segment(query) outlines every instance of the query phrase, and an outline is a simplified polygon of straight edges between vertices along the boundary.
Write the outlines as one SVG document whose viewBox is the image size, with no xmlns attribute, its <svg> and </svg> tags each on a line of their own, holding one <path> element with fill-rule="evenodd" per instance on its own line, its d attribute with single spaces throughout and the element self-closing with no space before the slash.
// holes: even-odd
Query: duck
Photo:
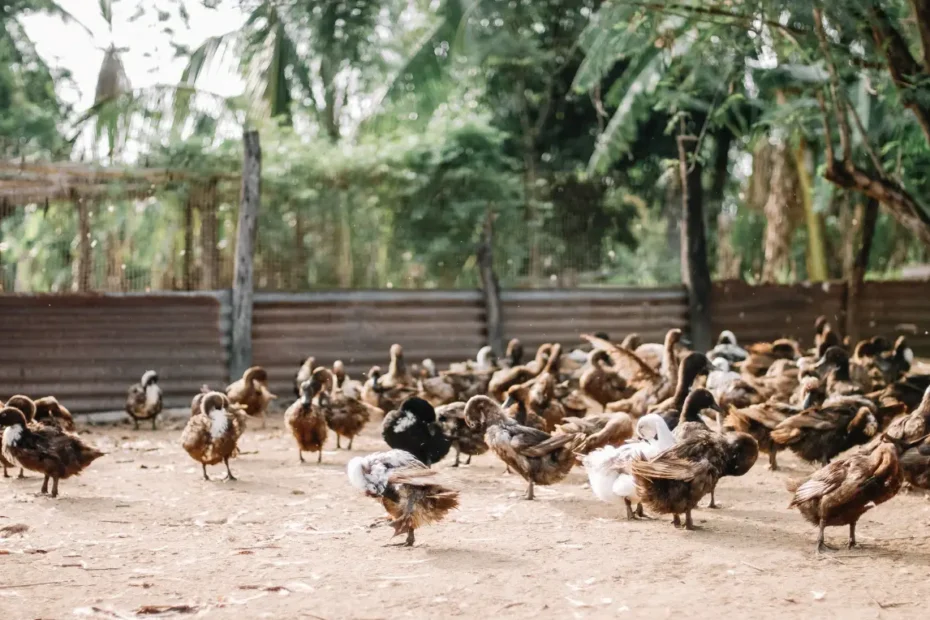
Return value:
<svg viewBox="0 0 930 620">
<path fill-rule="evenodd" d="M 827 395 L 816 377 L 805 377 L 802 383 L 803 400 L 799 406 L 789 404 L 774 398 L 762 403 L 743 408 L 729 407 L 729 412 L 723 426 L 724 431 L 738 431 L 748 433 L 756 439 L 761 452 L 768 454 L 769 458 L 768 470 L 777 471 L 777 453 L 783 447 L 772 440 L 771 433 L 777 426 L 791 416 L 799 414 L 808 409 L 822 405 Z"/>
<path fill-rule="evenodd" d="M 628 350 L 583 333 L 582 338 L 592 343 L 595 347 L 605 350 L 609 354 L 615 370 L 623 378 L 634 393 L 628 398 L 610 403 L 605 408 L 607 412 L 626 412 L 636 417 L 644 415 L 652 407 L 664 401 L 674 394 L 678 380 L 678 365 L 669 361 L 665 368 L 675 368 L 675 372 L 672 376 L 667 372 L 659 373 L 636 355 Z M 670 347 L 666 347 L 666 357 L 671 358 L 674 354 Z M 668 334 L 667 341 L 673 339 L 675 334 Z"/>
<path fill-rule="evenodd" d="M 235 481 L 229 465 L 229 459 L 238 455 L 238 440 L 245 431 L 248 416 L 243 407 L 233 402 L 224 394 L 217 391 L 195 396 L 199 404 L 199 411 L 190 417 L 181 435 L 181 445 L 194 461 L 201 462 L 204 480 L 210 481 L 206 467 L 224 462 L 228 474 L 224 480 Z"/>
<path fill-rule="evenodd" d="M 481 347 L 477 353 L 475 360 L 469 360 L 450 364 L 449 369 L 443 372 L 454 374 L 459 373 L 488 372 L 497 369 L 497 361 L 493 349 L 489 344 Z"/>
<path fill-rule="evenodd" d="M 686 356 L 678 367 L 678 375 L 674 392 L 671 396 L 656 405 L 649 407 L 648 413 L 662 413 L 671 429 L 675 428 L 679 415 L 683 410 L 687 397 L 692 391 L 699 377 L 706 376 L 712 371 L 714 367 L 705 354 L 698 352 L 692 352 Z"/>
<path fill-rule="evenodd" d="M 487 393 L 489 384 L 492 376 L 499 368 L 490 346 L 484 346 L 478 353 L 476 363 L 468 362 L 461 364 L 453 364 L 450 368 L 439 373 L 451 386 L 454 393 L 454 401 L 466 402 L 468 398 L 475 395 Z"/>
<path fill-rule="evenodd" d="M 294 381 L 294 393 L 297 398 L 300 398 L 300 387 L 304 382 L 309 380 L 312 373 L 316 367 L 316 358 L 313 356 L 309 356 L 300 362 Z"/>
<path fill-rule="evenodd" d="M 470 399 L 466 404 L 465 412 L 466 424 L 478 432 L 484 431 L 487 445 L 510 469 L 517 472 L 528 484 L 524 498 L 532 501 L 535 497 L 535 485 L 552 485 L 564 479 L 571 470 L 575 462 L 574 450 L 585 440 L 582 433 L 550 435 L 544 431 L 522 426 L 506 415 L 498 404 L 487 396 L 479 395 Z"/>
<path fill-rule="evenodd" d="M 689 393 L 680 409 L 678 408 L 655 412 L 662 416 L 667 426 L 680 441 L 696 430 L 701 431 L 707 431 L 709 427 L 702 417 L 704 415 L 710 415 L 717 418 L 722 411 L 719 405 L 710 391 L 704 388 L 695 388 Z"/>
<path fill-rule="evenodd" d="M 826 388 L 828 396 L 840 396 L 861 395 L 871 390 L 871 383 L 860 383 L 867 380 L 864 376 L 859 378 L 859 382 L 853 381 L 850 372 L 850 357 L 848 352 L 839 346 L 832 346 L 827 348 L 819 362 L 813 366 L 812 371 L 822 379 L 826 379 Z"/>
<path fill-rule="evenodd" d="M 637 420 L 636 433 L 640 440 L 616 445 L 607 445 L 594 450 L 582 457 L 581 462 L 587 474 L 592 492 L 599 500 L 612 503 L 622 499 L 626 506 L 627 519 L 632 520 L 645 517 L 642 504 L 637 494 L 632 475 L 632 461 L 637 460 L 650 460 L 675 444 L 675 438 L 666 425 L 662 417 L 656 414 L 648 414 Z M 637 504 L 636 512 L 633 509 L 633 503 Z"/>
<path fill-rule="evenodd" d="M 775 399 L 781 401 L 787 402 L 799 387 L 801 376 L 800 369 L 795 361 L 786 359 L 779 359 L 772 364 L 763 376 L 756 377 L 746 374 L 742 374 L 761 394 L 765 400 Z"/>
<path fill-rule="evenodd" d="M 344 364 L 340 359 L 333 362 L 332 370 L 332 374 L 334 378 L 333 392 L 340 391 L 349 398 L 360 399 L 364 388 L 362 382 L 348 378 Z"/>
<path fill-rule="evenodd" d="M 33 419 L 37 423 L 51 426 L 55 426 L 70 433 L 76 433 L 76 428 L 72 413 L 66 408 L 53 396 L 47 396 L 35 400 L 34 405 L 35 409 Z"/>
<path fill-rule="evenodd" d="M 874 414 L 874 405 L 854 399 L 832 403 L 827 400 L 822 407 L 806 409 L 800 413 L 790 416 L 776 426 L 770 433 L 772 441 L 782 447 L 787 447 L 804 460 L 825 465 L 836 456 L 852 447 L 866 443 L 875 436 L 879 428 L 879 424 Z"/>
<path fill-rule="evenodd" d="M 8 407 L 16 409 L 23 413 L 25 419 L 28 424 L 32 423 L 35 417 L 36 409 L 35 402 L 30 398 L 24 395 L 13 395 L 5 404 L 0 401 L 0 408 Z M 0 450 L 0 465 L 2 465 L 4 478 L 9 478 L 8 469 L 16 465 L 5 457 L 1 448 Z M 20 467 L 18 478 L 25 478 L 24 468 Z"/>
<path fill-rule="evenodd" d="M 449 488 L 436 479 L 437 471 L 429 468 L 413 455 L 402 450 L 394 449 L 388 451 L 352 458 L 347 465 L 347 475 L 352 486 L 364 492 L 366 496 L 379 499 L 389 516 L 375 522 L 392 525 L 395 536 L 406 534 L 406 538 L 402 545 L 409 547 L 415 544 L 415 531 L 424 526 L 441 521 L 447 513 L 459 506 L 459 492 Z"/>
<path fill-rule="evenodd" d="M 626 380 L 614 370 L 609 354 L 604 349 L 593 349 L 589 355 L 588 366 L 583 372 L 578 383 L 583 393 L 603 407 L 610 403 L 629 398 L 634 392 L 627 384 Z"/>
<path fill-rule="evenodd" d="M 736 432 L 723 435 L 707 430 L 697 430 L 650 460 L 636 460 L 630 465 L 637 495 L 645 506 L 660 514 L 672 514 L 674 527 L 681 527 L 680 514 L 685 514 L 684 528 L 690 530 L 694 529 L 691 513 L 703 496 L 714 491 L 719 479 L 724 476 L 742 476 L 752 468 L 758 456 L 758 444 L 749 434 Z"/>
<path fill-rule="evenodd" d="M 422 378 L 417 381 L 417 396 L 431 403 L 434 407 L 451 403 L 456 401 L 457 394 L 451 380 L 446 376 L 432 376 L 427 378 Z"/>
<path fill-rule="evenodd" d="M 542 382 L 531 381 L 511 387 L 507 392 L 507 397 L 502 406 L 504 410 L 513 410 L 514 417 L 521 423 L 538 428 L 550 433 L 565 416 L 565 410 L 559 401 L 554 398 L 554 388 L 550 377 Z"/>
<path fill-rule="evenodd" d="M 537 350 L 535 358 L 525 365 L 519 365 L 497 371 L 492 375 L 488 385 L 488 394 L 499 402 L 505 400 L 505 394 L 510 387 L 529 381 L 541 373 L 546 363 L 552 345 L 543 343 Z"/>
<path fill-rule="evenodd" d="M 677 365 L 679 360 L 686 355 L 687 351 L 682 343 L 682 330 L 674 328 L 667 331 L 663 343 L 646 343 L 638 345 L 633 351 L 635 355 L 656 371 L 665 376 L 674 377 L 677 373 Z"/>
<path fill-rule="evenodd" d="M 336 433 L 337 449 L 341 449 L 341 437 L 349 438 L 348 450 L 352 449 L 354 439 L 362 430 L 372 417 L 379 417 L 384 415 L 383 410 L 370 404 L 364 400 L 352 397 L 340 390 L 331 388 L 335 381 L 331 372 L 324 367 L 318 367 L 310 378 L 317 383 L 322 384 L 323 388 L 317 393 L 315 404 L 323 410 L 328 428 Z"/>
<path fill-rule="evenodd" d="M 757 386 L 755 378 L 744 376 L 732 370 L 728 361 L 721 356 L 711 361 L 713 368 L 707 376 L 706 386 L 714 395 L 718 403 L 724 408 L 731 406 L 741 408 L 766 401 L 763 389 Z"/>
<path fill-rule="evenodd" d="M 619 346 L 630 351 L 635 351 L 639 346 L 643 344 L 641 334 L 634 332 L 627 335 L 621 342 Z"/>
<path fill-rule="evenodd" d="M 38 424 L 29 424 L 23 412 L 16 408 L 7 406 L 0 410 L 0 429 L 2 429 L 2 453 L 8 462 L 17 463 L 23 468 L 45 474 L 41 492 L 47 495 L 49 479 L 52 480 L 51 498 L 57 497 L 59 481 L 79 474 L 104 454 L 77 436 L 55 427 Z"/>
<path fill-rule="evenodd" d="M 749 356 L 749 352 L 738 344 L 735 334 L 729 330 L 723 330 L 719 335 L 716 344 L 712 350 L 707 353 L 708 358 L 712 361 L 719 359 L 725 360 L 730 365 L 739 363 L 745 361 Z"/>
<path fill-rule="evenodd" d="M 885 430 L 884 435 L 896 441 L 908 443 L 917 442 L 909 448 L 901 454 L 901 467 L 906 482 L 912 486 L 930 490 L 930 442 L 918 442 L 921 437 L 930 433 L 930 387 L 924 392 L 921 402 L 912 413 L 896 417 Z M 867 452 L 875 448 L 877 443 L 883 440 L 881 436 L 867 446 Z"/>
<path fill-rule="evenodd" d="M 125 408 L 126 412 L 133 419 L 134 427 L 138 431 L 140 420 L 151 420 L 152 430 L 156 430 L 156 420 L 162 409 L 162 392 L 158 384 L 158 375 L 156 371 L 149 370 L 144 372 L 139 382 L 131 386 L 128 391 Z"/>
<path fill-rule="evenodd" d="M 746 348 L 750 356 L 739 365 L 742 372 L 754 377 L 765 375 L 769 368 L 778 360 L 783 359 L 795 361 L 802 357 L 799 345 L 796 340 L 784 338 L 770 343 L 756 343 Z"/>
<path fill-rule="evenodd" d="M 893 498 L 900 491 L 903 481 L 900 456 L 913 445 L 901 442 L 883 434 L 881 443 L 869 453 L 854 453 L 822 467 L 804 480 L 789 483 L 788 489 L 794 493 L 788 508 L 797 508 L 805 519 L 819 528 L 816 551 L 820 553 L 833 548 L 825 543 L 824 534 L 825 527 L 849 526 L 848 549 L 856 546 L 856 524 L 865 512 Z"/>
<path fill-rule="evenodd" d="M 452 467 L 460 467 L 460 454 L 467 455 L 466 465 L 470 465 L 472 456 L 478 456 L 487 452 L 490 448 L 485 441 L 483 432 L 477 432 L 466 424 L 465 417 L 465 402 L 457 402 L 435 408 L 438 422 L 443 432 L 452 441 L 452 447 L 455 451 L 455 459 Z"/>
<path fill-rule="evenodd" d="M 290 430 L 298 446 L 299 462 L 304 463 L 303 452 L 318 452 L 317 464 L 322 462 L 322 450 L 328 436 L 328 427 L 325 414 L 318 402 L 314 403 L 315 399 L 325 387 L 325 383 L 312 375 L 311 379 L 303 382 L 300 387 L 301 397 L 285 410 L 284 418 L 286 427 Z"/>
<path fill-rule="evenodd" d="M 402 387 L 408 387 L 416 385 L 414 378 L 408 371 L 402 345 L 394 343 L 390 348 L 390 361 L 387 373 L 378 379 L 382 388 L 387 389 Z"/>
<path fill-rule="evenodd" d="M 913 350 L 909 347 L 905 336 L 899 336 L 893 346 L 889 346 L 882 337 L 874 337 L 857 345 L 853 358 L 854 361 L 867 367 L 873 380 L 873 387 L 883 387 L 904 378 L 911 369 L 914 359 Z"/>
<path fill-rule="evenodd" d="M 523 363 L 524 353 L 524 349 L 520 340 L 516 338 L 512 338 L 508 343 L 505 352 L 505 356 L 501 363 L 502 368 L 513 368 L 519 366 Z"/>
<path fill-rule="evenodd" d="M 606 446 L 617 446 L 621 445 L 633 436 L 634 424 L 633 418 L 624 412 L 604 414 L 582 417 L 567 417 L 554 427 L 553 434 L 581 434 L 586 437 L 576 450 L 576 453 L 584 455 Z"/>
<path fill-rule="evenodd" d="M 368 373 L 368 379 L 363 387 L 362 396 L 362 401 L 371 407 L 384 411 L 396 410 L 404 400 L 417 394 L 417 386 L 401 386 L 387 387 L 383 382 L 383 377 L 380 367 L 374 365 Z"/>
<path fill-rule="evenodd" d="M 271 401 L 278 397 L 268 390 L 268 375 L 264 368 L 255 365 L 245 371 L 242 378 L 231 384 L 226 389 L 226 395 L 232 404 L 240 405 L 248 416 L 253 417 L 260 416 L 262 421 L 262 428 L 265 428 L 267 410 Z"/>
<path fill-rule="evenodd" d="M 382 425 L 382 436 L 389 447 L 406 451 L 429 467 L 443 459 L 452 448 L 452 439 L 443 432 L 443 428 L 438 422 L 436 412 L 430 403 L 418 397 L 411 397 L 404 401 L 399 408 L 385 415 Z"/>
</svg>

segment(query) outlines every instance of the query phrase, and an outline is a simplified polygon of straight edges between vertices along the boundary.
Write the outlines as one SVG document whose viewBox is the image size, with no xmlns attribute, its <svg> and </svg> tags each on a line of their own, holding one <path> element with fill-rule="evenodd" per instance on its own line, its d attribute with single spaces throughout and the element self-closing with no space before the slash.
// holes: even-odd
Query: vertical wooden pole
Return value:
<svg viewBox="0 0 930 620">
<path fill-rule="evenodd" d="M 702 351 L 709 350 L 712 344 L 710 305 L 711 289 L 711 281 L 707 258 L 706 234 L 703 213 L 703 190 L 701 180 L 702 168 L 699 161 L 688 162 L 689 144 L 696 144 L 696 139 L 692 136 L 679 135 L 677 139 L 682 195 L 681 240 L 681 264 L 682 280 L 688 294 L 691 338 L 695 350 Z"/>
<path fill-rule="evenodd" d="M 855 258 L 846 289 L 847 294 L 845 306 L 845 331 L 853 346 L 861 339 L 859 311 L 859 302 L 869 261 L 879 207 L 878 201 L 866 197 L 863 209 L 857 209 L 857 217 L 861 219 L 858 226 L 861 231 L 861 244 Z"/>
<path fill-rule="evenodd" d="M 217 212 L 217 192 L 218 178 L 212 177 L 207 183 L 204 189 L 200 205 L 201 219 L 201 228 L 200 237 L 203 267 L 202 288 L 206 290 L 214 290 L 219 288 L 219 268 L 220 262 L 219 251 L 217 247 L 218 235 Z"/>
<path fill-rule="evenodd" d="M 493 268 L 493 212 L 488 209 L 483 228 L 481 239 L 477 251 L 477 258 L 486 310 L 486 323 L 488 335 L 488 343 L 499 358 L 503 357 L 504 353 L 503 316 L 499 282 Z"/>
<path fill-rule="evenodd" d="M 243 136 L 243 156 L 242 179 L 233 283 L 232 306 L 232 348 L 230 358 L 230 378 L 238 378 L 252 364 L 252 341 L 251 337 L 253 306 L 253 256 L 257 227 L 257 220 L 260 201 L 261 167 L 261 151 L 258 131 L 248 129 Z"/>
</svg>

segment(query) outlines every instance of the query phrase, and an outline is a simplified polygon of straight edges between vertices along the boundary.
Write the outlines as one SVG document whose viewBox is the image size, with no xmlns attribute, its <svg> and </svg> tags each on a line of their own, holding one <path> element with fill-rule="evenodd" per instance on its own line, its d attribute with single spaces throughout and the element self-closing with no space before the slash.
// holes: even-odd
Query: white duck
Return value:
<svg viewBox="0 0 930 620">
<path fill-rule="evenodd" d="M 631 462 L 641 459 L 648 460 L 676 444 L 674 436 L 661 416 L 657 414 L 648 414 L 639 419 L 635 430 L 641 440 L 628 442 L 621 446 L 606 446 L 590 453 L 581 460 L 588 475 L 591 488 L 597 498 L 603 501 L 612 503 L 622 499 L 626 505 L 627 519 L 632 519 L 644 517 L 642 506 L 637 495 L 631 471 Z M 632 508 L 633 501 L 638 504 L 635 514 Z"/>
</svg>

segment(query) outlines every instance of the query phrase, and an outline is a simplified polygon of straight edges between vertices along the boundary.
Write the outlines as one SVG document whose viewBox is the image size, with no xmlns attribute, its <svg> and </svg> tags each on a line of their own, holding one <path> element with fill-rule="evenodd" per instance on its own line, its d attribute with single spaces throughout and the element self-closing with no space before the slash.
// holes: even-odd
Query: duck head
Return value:
<svg viewBox="0 0 930 620">
<path fill-rule="evenodd" d="M 612 361 L 608 353 L 602 349 L 595 349 L 590 352 L 588 360 L 590 365 L 595 366 L 601 365 L 612 366 Z"/>
<path fill-rule="evenodd" d="M 802 402 L 801 407 L 804 409 L 809 409 L 813 407 L 820 406 L 826 398 L 826 393 L 819 378 L 809 374 L 801 379 L 801 384 Z"/>
<path fill-rule="evenodd" d="M 905 373 L 909 371 L 914 360 L 914 354 L 912 349 L 908 346 L 906 338 L 904 336 L 900 336 L 895 342 L 894 351 L 894 359 L 899 365 L 901 371 Z"/>
<path fill-rule="evenodd" d="M 476 357 L 477 365 L 478 370 L 490 370 L 497 365 L 497 360 L 492 347 L 488 345 L 486 345 L 479 350 Z"/>
<path fill-rule="evenodd" d="M 704 353 L 696 352 L 690 352 L 682 361 L 679 367 L 679 386 L 684 385 L 687 389 L 693 384 L 695 379 L 700 376 L 705 376 L 716 368 Z"/>
<path fill-rule="evenodd" d="M 140 383 L 143 387 L 148 387 L 149 385 L 153 385 L 157 384 L 159 378 L 157 372 L 153 370 L 149 370 L 142 374 L 141 378 Z"/>
<path fill-rule="evenodd" d="M 848 379 L 849 375 L 849 355 L 845 350 L 838 346 L 833 346 L 826 349 L 821 358 L 812 368 L 817 375 L 823 378 L 831 371 L 835 371 L 838 378 L 843 379 Z"/>
<path fill-rule="evenodd" d="M 303 406 L 310 406 L 312 399 L 322 388 L 322 384 L 309 380 L 305 380 L 299 385 L 300 401 Z"/>
<path fill-rule="evenodd" d="M 401 404 L 400 410 L 412 414 L 419 422 L 427 424 L 432 423 L 436 421 L 436 415 L 435 410 L 429 402 L 423 399 L 416 397 L 410 397 Z"/>
<path fill-rule="evenodd" d="M 717 345 L 731 345 L 736 346 L 738 343 L 735 335 L 732 331 L 728 330 L 723 330 L 719 335 L 717 341 Z"/>
<path fill-rule="evenodd" d="M 741 476 L 748 472 L 755 463 L 758 457 L 759 450 L 757 441 L 750 435 L 742 432 L 731 432 L 726 435 L 727 447 L 727 455 L 726 470 L 722 473 L 727 476 Z"/>
<path fill-rule="evenodd" d="M 610 340 L 609 336 L 606 332 L 600 331 L 594 332 L 594 336 L 601 339 L 609 342 Z"/>
<path fill-rule="evenodd" d="M 560 344 L 552 344 L 549 349 L 549 356 L 543 369 L 543 372 L 557 374 L 558 372 L 562 348 Z"/>
<path fill-rule="evenodd" d="M 728 360 L 722 357 L 716 357 L 712 360 L 712 364 L 715 370 L 722 372 L 728 372 L 732 369 Z"/>
<path fill-rule="evenodd" d="M 438 371 L 436 366 L 433 360 L 429 358 L 426 358 L 422 360 L 421 366 L 424 372 L 426 378 L 430 378 L 438 376 Z"/>
<path fill-rule="evenodd" d="M 530 391 L 530 386 L 526 384 L 519 384 L 510 387 L 507 391 L 505 400 L 501 407 L 504 411 L 508 411 L 516 406 L 522 411 L 523 410 Z"/>
<path fill-rule="evenodd" d="M 200 407 L 200 411 L 205 415 L 209 416 L 211 412 L 226 409 L 229 405 L 229 401 L 225 394 L 218 392 L 210 392 L 210 393 L 199 395 L 201 396 Z"/>
<path fill-rule="evenodd" d="M 375 392 L 379 392 L 383 391 L 379 383 L 382 373 L 379 366 L 374 366 L 369 370 L 368 377 L 368 382 L 371 384 L 372 388 Z"/>
<path fill-rule="evenodd" d="M 821 336 L 823 332 L 829 325 L 827 317 L 822 314 L 815 319 L 814 326 L 815 337 Z"/>
<path fill-rule="evenodd" d="M 673 328 L 668 331 L 665 337 L 665 341 L 664 342 L 666 349 L 670 350 L 678 343 L 682 340 L 682 330 L 677 328 Z"/>
<path fill-rule="evenodd" d="M 389 373 L 393 376 L 398 376 L 406 374 L 406 365 L 402 345 L 394 343 L 390 349 L 390 358 Z"/>
<path fill-rule="evenodd" d="M 524 349 L 522 344 L 519 339 L 513 338 L 508 343 L 506 351 L 506 355 L 512 367 L 522 364 L 524 356 Z"/>
<path fill-rule="evenodd" d="M 337 386 L 342 386 L 346 378 L 346 373 L 344 365 L 341 360 L 337 360 L 333 363 L 332 372 Z"/>
<path fill-rule="evenodd" d="M 311 374 L 311 381 L 321 387 L 319 388 L 328 392 L 333 390 L 335 380 L 334 376 L 328 368 L 324 367 L 317 367 Z"/>
<path fill-rule="evenodd" d="M 782 359 L 797 360 L 801 355 L 797 342 L 790 339 L 778 339 L 772 343 L 772 355 L 777 359 Z"/>
<path fill-rule="evenodd" d="M 19 409 L 7 406 L 0 409 L 0 429 L 16 426 L 25 426 L 27 423 L 26 418 L 23 413 Z"/>
<path fill-rule="evenodd" d="M 246 370 L 243 375 L 243 379 L 246 384 L 250 384 L 257 389 L 261 386 L 267 385 L 268 378 L 267 371 L 263 368 L 259 366 L 254 366 Z"/>
<path fill-rule="evenodd" d="M 639 347 L 642 343 L 642 339 L 640 335 L 634 332 L 627 335 L 620 344 L 620 347 L 632 351 Z"/>
<path fill-rule="evenodd" d="M 466 404 L 464 415 L 466 425 L 471 429 L 481 431 L 485 429 L 489 424 L 493 424 L 501 419 L 503 415 L 501 408 L 496 402 L 489 397 L 483 395 L 479 395 L 471 398 Z"/>
<path fill-rule="evenodd" d="M 681 410 L 680 421 L 696 421 L 700 419 L 700 413 L 704 410 L 712 410 L 719 413 L 723 413 L 711 392 L 704 388 L 700 388 L 691 391 L 685 400 L 684 405 Z"/>
<path fill-rule="evenodd" d="M 5 406 L 7 408 L 12 408 L 20 411 L 28 422 L 33 420 L 35 416 L 37 408 L 35 402 L 30 398 L 24 395 L 13 395 L 7 402 Z"/>
</svg>

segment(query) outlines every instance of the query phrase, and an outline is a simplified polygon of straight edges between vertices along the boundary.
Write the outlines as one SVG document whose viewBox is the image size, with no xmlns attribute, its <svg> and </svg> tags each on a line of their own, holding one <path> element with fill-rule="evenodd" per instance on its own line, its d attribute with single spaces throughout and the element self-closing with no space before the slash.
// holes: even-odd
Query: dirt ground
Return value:
<svg viewBox="0 0 930 620">
<path fill-rule="evenodd" d="M 366 528 L 383 510 L 350 486 L 343 471 L 350 456 L 384 449 L 376 423 L 355 441 L 354 452 L 335 451 L 332 437 L 322 465 L 298 463 L 296 448 L 277 415 L 266 430 L 249 430 L 241 443 L 242 455 L 232 463 L 239 482 L 221 482 L 222 467 L 210 468 L 217 481 L 206 482 L 178 443 L 182 420 L 165 421 L 163 430 L 133 432 L 127 425 L 85 428 L 88 439 L 109 453 L 78 478 L 62 482 L 58 500 L 36 496 L 42 479 L 1 480 L 0 527 L 23 522 L 31 527 L 24 535 L 0 539 L 0 616 L 5 620 L 44 618 L 139 618 L 143 606 L 189 606 L 186 612 L 171 612 L 157 617 L 197 618 L 592 618 L 718 618 L 722 616 L 764 618 L 912 618 L 921 615 L 930 596 L 930 503 L 923 494 L 902 495 L 866 515 L 857 531 L 864 548 L 821 557 L 813 555 L 815 532 L 788 504 L 785 480 L 812 470 L 786 453 L 783 472 L 769 473 L 761 461 L 745 478 L 724 479 L 718 490 L 722 510 L 698 510 L 699 532 L 676 531 L 667 520 L 631 523 L 622 518 L 623 506 L 599 503 L 584 485 L 586 478 L 580 467 L 558 486 L 538 488 L 536 502 L 521 500 L 524 484 L 491 454 L 474 459 L 471 466 L 452 469 L 450 460 L 438 465 L 447 481 L 461 491 L 461 508 L 445 522 L 419 531 L 415 548 L 389 547 L 391 530 Z M 830 529 L 829 542 L 845 543 L 846 530 Z"/>
</svg>

